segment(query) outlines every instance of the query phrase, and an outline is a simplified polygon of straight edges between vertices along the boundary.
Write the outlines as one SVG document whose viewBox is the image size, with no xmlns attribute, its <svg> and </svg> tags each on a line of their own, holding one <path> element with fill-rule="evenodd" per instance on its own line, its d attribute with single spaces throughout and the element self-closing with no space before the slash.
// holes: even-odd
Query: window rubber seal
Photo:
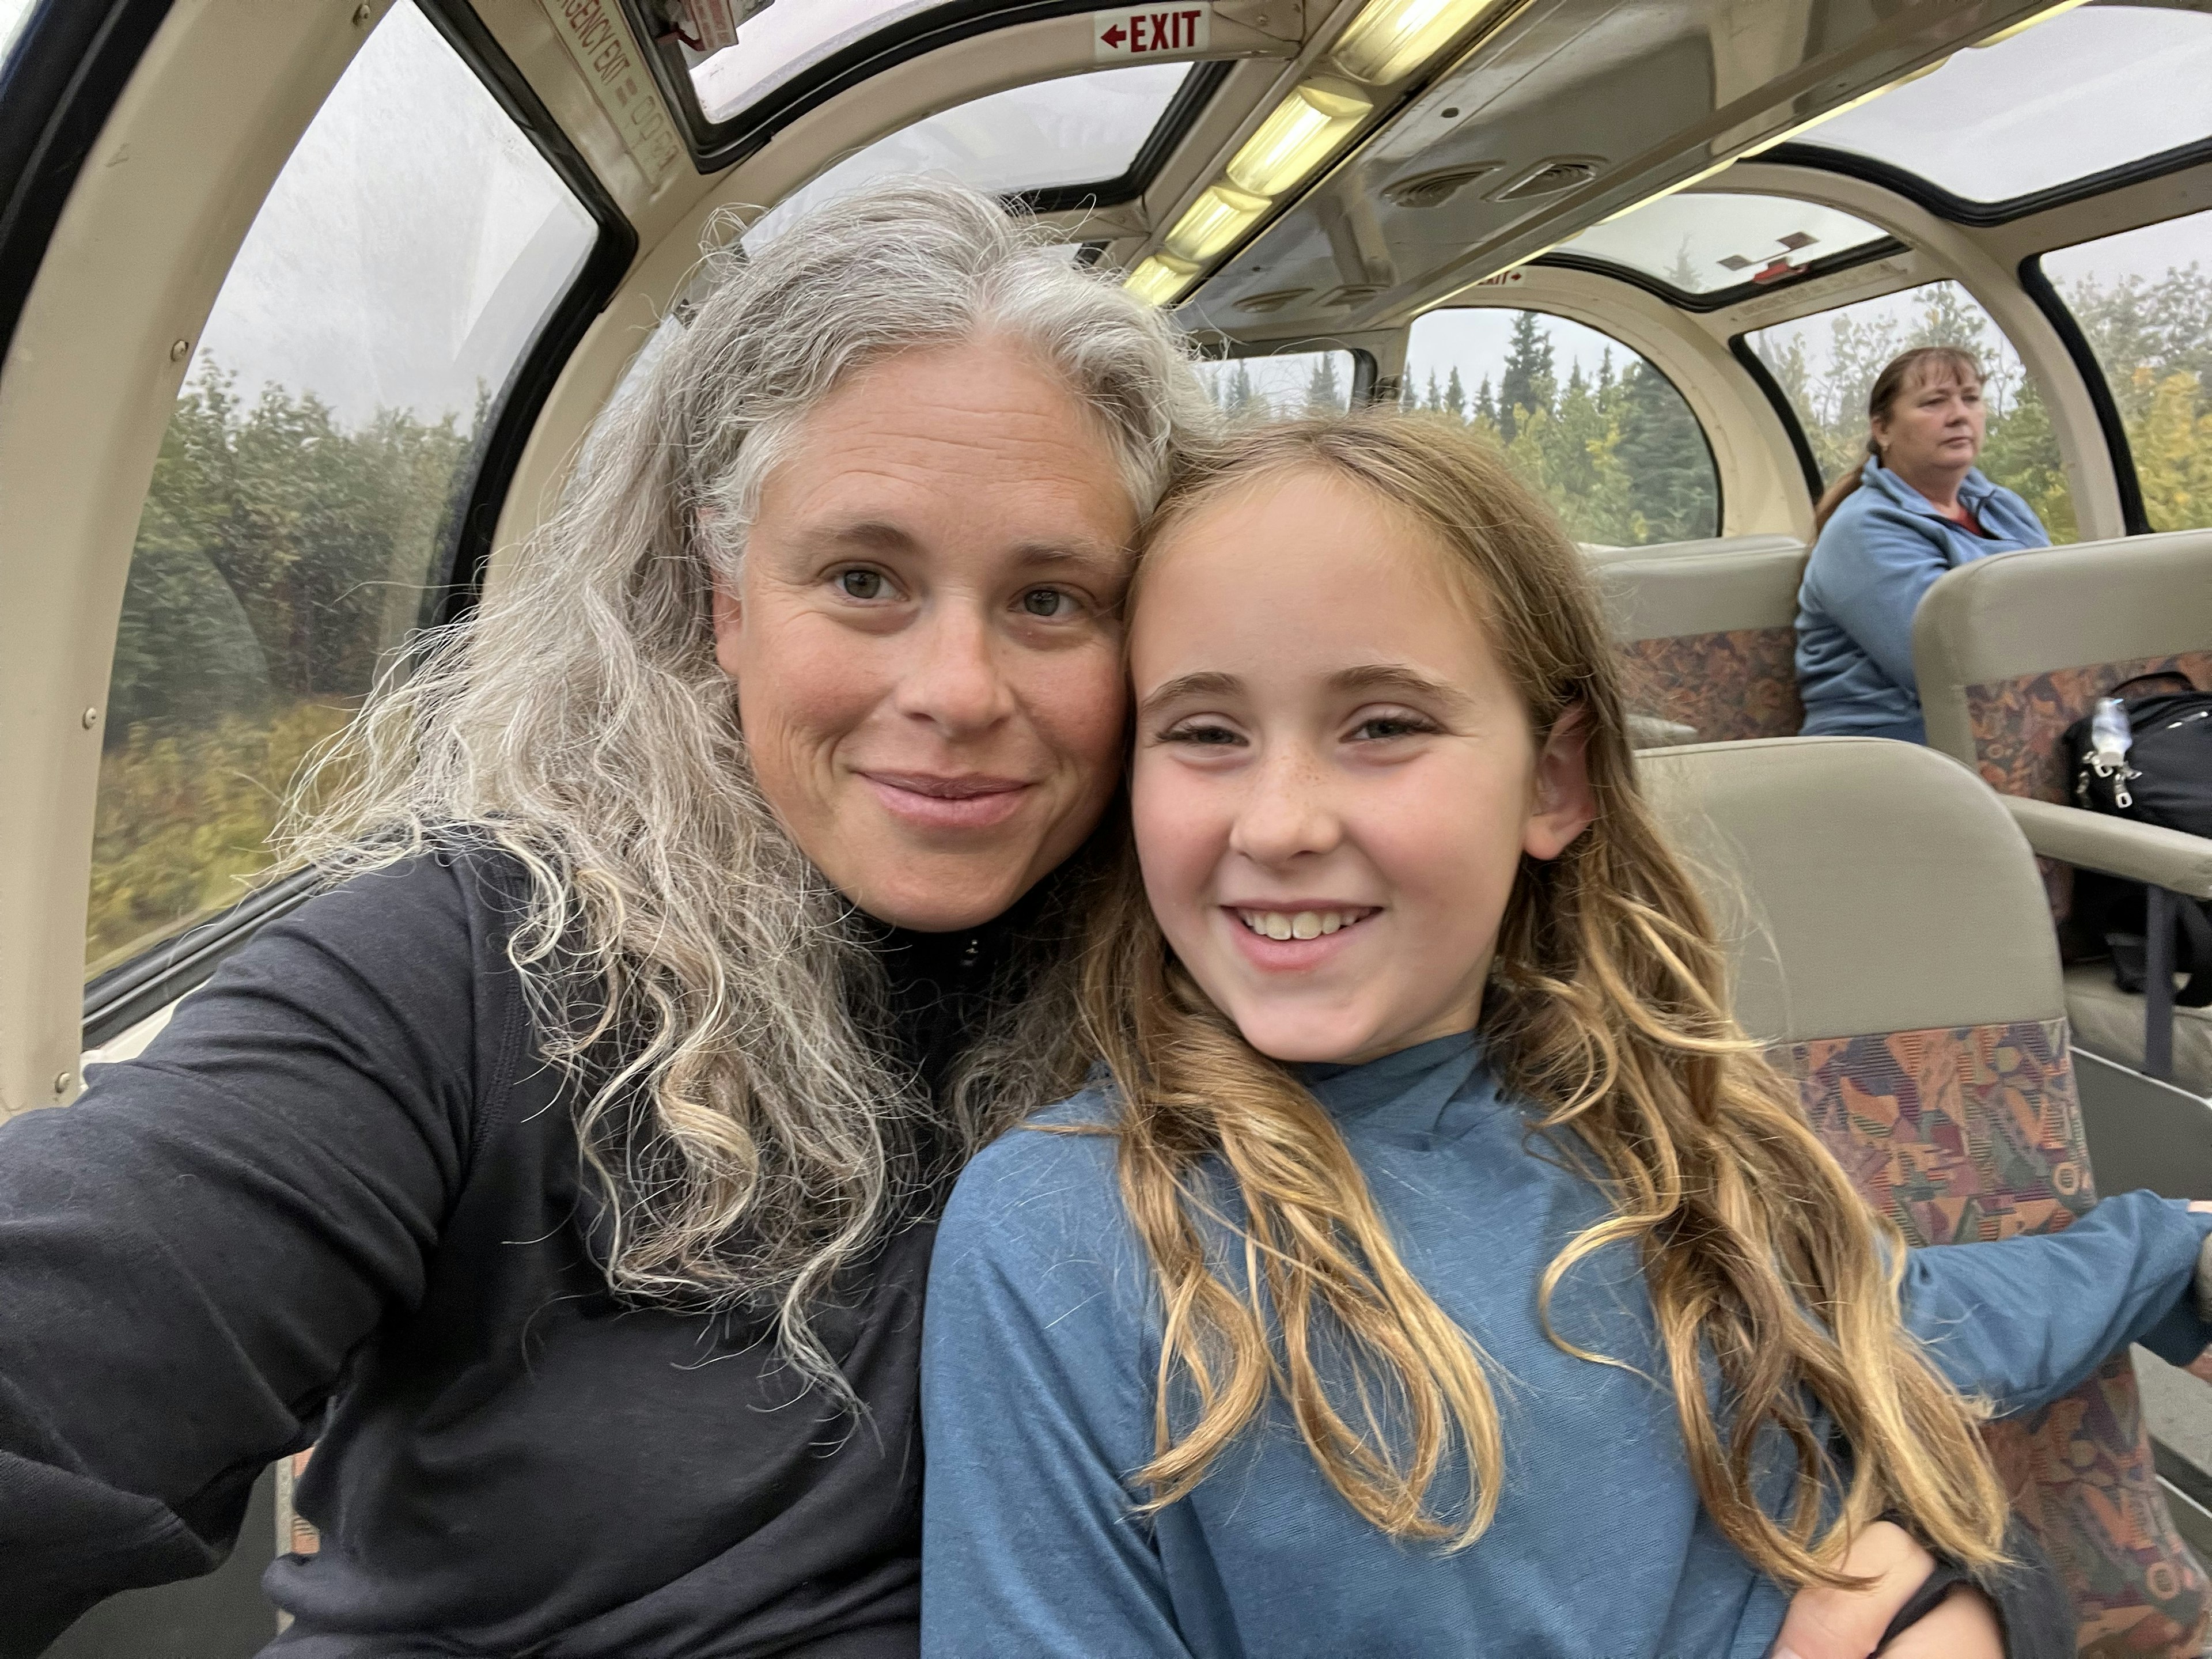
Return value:
<svg viewBox="0 0 2212 1659">
<path fill-rule="evenodd" d="M 1783 388 L 1749 342 L 1748 331 L 1733 336 L 1727 343 L 1731 355 L 1761 392 L 1784 426 L 1801 468 L 1810 499 L 1816 502 L 1826 487 L 1802 422 Z"/>
<path fill-rule="evenodd" d="M 423 621 L 434 624 L 457 620 L 469 613 L 480 592 L 500 512 L 534 424 L 567 361 L 628 273 L 639 244 L 635 228 L 521 75 L 464 0 L 414 0 L 418 10 L 440 33 L 584 206 L 599 229 L 581 266 L 515 366 L 486 417 L 486 430 L 467 482 L 449 509 L 447 542 L 426 596 Z M 259 928 L 311 897 L 324 884 L 318 872 L 306 870 L 279 878 L 234 904 L 93 978 L 84 990 L 81 1044 L 87 1050 L 98 1048 L 204 982 Z"/>
<path fill-rule="evenodd" d="M 2039 252 L 2023 258 L 2016 272 L 2018 283 L 2057 334 L 2090 399 L 2112 463 L 2125 532 L 2130 536 L 2152 532 L 2129 438 L 2104 368 L 2075 318 L 2043 270 Z"/>
<path fill-rule="evenodd" d="M 99 135 L 172 5 L 169 0 L 41 0 L 29 14 L 0 74 L 0 180 L 8 181 L 0 191 L 0 362 L 3 364 L 52 235 Z"/>
<path fill-rule="evenodd" d="M 1911 171 L 1869 156 L 1802 142 L 1788 143 L 1760 154 L 1759 161 L 1838 173 L 1885 188 L 1948 222 L 1978 228 L 1997 226 L 2087 198 L 2188 169 L 2212 159 L 2212 136 L 2064 183 L 1995 203 L 1977 203 L 1958 196 Z"/>
</svg>

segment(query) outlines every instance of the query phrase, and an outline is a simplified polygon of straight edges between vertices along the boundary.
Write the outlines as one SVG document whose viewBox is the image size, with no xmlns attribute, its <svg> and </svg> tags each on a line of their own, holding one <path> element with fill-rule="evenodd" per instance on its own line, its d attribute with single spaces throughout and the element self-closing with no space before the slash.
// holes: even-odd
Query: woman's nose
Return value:
<svg viewBox="0 0 2212 1659">
<path fill-rule="evenodd" d="M 1281 867 L 1303 856 L 1325 854 L 1342 841 L 1342 823 L 1330 799 L 1322 769 L 1303 754 L 1291 752 L 1269 757 L 1256 769 L 1231 834 L 1231 850 L 1266 867 Z"/>
<path fill-rule="evenodd" d="M 1015 708 L 1011 689 L 996 659 L 991 630 L 979 605 L 948 599 L 930 605 L 909 637 L 915 647 L 894 690 L 894 703 L 901 714 L 930 721 L 950 738 L 985 731 L 1006 719 Z"/>
</svg>

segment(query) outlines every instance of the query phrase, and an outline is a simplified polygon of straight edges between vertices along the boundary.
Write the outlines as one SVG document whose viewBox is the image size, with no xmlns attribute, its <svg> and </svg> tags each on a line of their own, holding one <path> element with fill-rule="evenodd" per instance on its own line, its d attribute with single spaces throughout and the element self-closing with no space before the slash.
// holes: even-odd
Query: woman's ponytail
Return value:
<svg viewBox="0 0 2212 1659">
<path fill-rule="evenodd" d="M 1860 465 L 1847 468 L 1831 482 L 1815 504 L 1814 514 L 1814 537 L 1816 541 L 1835 512 L 1847 497 L 1862 487 L 1863 481 L 1863 461 Z M 1866 458 L 1879 459 L 1879 450 L 1870 434 L 1866 447 Z"/>
</svg>

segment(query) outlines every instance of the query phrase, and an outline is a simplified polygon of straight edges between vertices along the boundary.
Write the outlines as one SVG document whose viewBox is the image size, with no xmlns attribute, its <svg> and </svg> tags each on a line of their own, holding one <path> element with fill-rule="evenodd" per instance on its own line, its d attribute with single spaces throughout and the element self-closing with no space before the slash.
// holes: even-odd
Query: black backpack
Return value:
<svg viewBox="0 0 2212 1659">
<path fill-rule="evenodd" d="M 2197 836 L 2212 837 L 2212 694 L 2197 690 L 2184 674 L 2161 672 L 2123 682 L 2106 695 L 2122 697 L 2133 739 L 2122 765 L 2114 769 L 2096 758 L 2093 739 L 2094 714 L 2074 722 L 2064 732 L 2063 745 L 2075 805 Z M 2084 872 L 2075 880 L 2079 920 L 2104 936 L 2120 989 L 2142 992 L 2146 954 L 2143 884 Z M 2212 1006 L 2212 902 L 2184 899 L 2176 905 L 2178 933 L 2171 961 L 2192 976 L 2176 997 L 2177 1006 Z M 2160 680 L 2181 688 L 2128 698 L 2128 690 Z"/>
</svg>

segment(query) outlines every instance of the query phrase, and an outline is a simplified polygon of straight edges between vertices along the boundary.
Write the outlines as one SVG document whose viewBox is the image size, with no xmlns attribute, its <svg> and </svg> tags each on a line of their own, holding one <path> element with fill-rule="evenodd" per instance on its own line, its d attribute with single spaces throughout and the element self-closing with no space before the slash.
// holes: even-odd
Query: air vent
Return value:
<svg viewBox="0 0 2212 1659">
<path fill-rule="evenodd" d="M 1257 313 L 1269 313 L 1284 308 L 1309 294 L 1311 290 L 1304 287 L 1272 291 L 1249 295 L 1235 302 L 1239 310 Z"/>
<path fill-rule="evenodd" d="M 1319 304 L 1328 307 L 1347 307 L 1367 301 L 1383 292 L 1384 284 L 1348 284 L 1339 287 L 1323 296 Z"/>
<path fill-rule="evenodd" d="M 1411 209 L 1425 209 L 1443 204 L 1466 185 L 1498 171 L 1503 162 L 1482 161 L 1437 170 L 1395 181 L 1383 189 L 1384 197 L 1398 206 Z"/>
<path fill-rule="evenodd" d="M 1504 189 L 1495 193 L 1493 200 L 1519 200 L 1555 194 L 1589 182 L 1596 176 L 1602 164 L 1601 157 L 1559 157 L 1550 159 L 1519 178 Z"/>
</svg>

